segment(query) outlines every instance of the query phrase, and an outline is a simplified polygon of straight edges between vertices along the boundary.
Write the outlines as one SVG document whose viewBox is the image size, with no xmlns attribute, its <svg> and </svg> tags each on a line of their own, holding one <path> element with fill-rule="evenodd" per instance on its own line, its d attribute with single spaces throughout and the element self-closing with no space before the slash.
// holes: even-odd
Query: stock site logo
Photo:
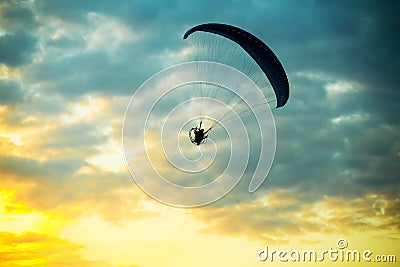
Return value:
<svg viewBox="0 0 400 267">
<path fill-rule="evenodd" d="M 208 36 L 195 39 L 195 43 L 187 48 L 190 53 L 199 52 L 192 61 L 170 67 L 154 75 L 140 86 L 132 97 L 126 111 L 123 127 L 123 144 L 125 160 L 132 177 L 141 189 L 150 196 L 163 203 L 179 207 L 193 207 L 206 205 L 221 198 L 230 192 L 244 176 L 250 179 L 248 189 L 250 193 L 256 191 L 266 178 L 273 162 L 276 144 L 276 129 L 269 102 L 275 102 L 277 107 L 283 106 L 288 98 L 288 85 L 286 75 L 276 57 L 259 39 L 236 27 L 220 24 L 204 24 L 192 28 L 185 34 L 184 38 L 197 31 L 211 32 L 213 36 L 221 35 L 235 41 L 240 46 L 227 48 L 224 40 L 221 44 Z M 209 61 L 203 56 L 211 50 L 202 44 L 199 49 L 199 43 L 213 43 L 212 55 L 218 55 L 220 49 L 231 51 L 229 54 L 223 53 Z M 237 57 L 247 56 L 244 66 L 241 70 L 237 70 Z M 269 85 L 256 83 L 260 74 L 264 75 L 261 80 L 267 81 Z"/>
</svg>

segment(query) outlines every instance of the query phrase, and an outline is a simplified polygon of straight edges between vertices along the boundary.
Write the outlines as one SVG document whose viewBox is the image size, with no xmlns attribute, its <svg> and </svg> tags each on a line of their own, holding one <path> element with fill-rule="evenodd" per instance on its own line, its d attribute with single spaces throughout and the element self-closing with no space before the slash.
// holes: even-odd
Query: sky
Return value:
<svg viewBox="0 0 400 267">
<path fill-rule="evenodd" d="M 264 249 L 289 251 L 346 249 L 372 252 L 371 260 L 377 255 L 395 255 L 400 261 L 400 192 L 400 108 L 398 38 L 400 2 L 396 1 L 164 1 L 0 0 L 0 266 L 92 266 L 96 267 L 207 266 L 263 266 L 271 264 L 271 258 L 261 261 L 259 252 Z M 284 107 L 273 111 L 276 130 L 276 152 L 268 178 L 254 194 L 247 193 L 249 179 L 243 179 L 229 194 L 212 204 L 195 208 L 179 208 L 161 203 L 144 193 L 130 175 L 123 156 L 122 128 L 125 112 L 132 96 L 141 84 L 154 74 L 184 60 L 181 53 L 188 47 L 181 35 L 190 27 L 205 22 L 228 23 L 248 30 L 267 43 L 283 63 L 290 83 L 290 99 Z M 320 266 L 369 266 L 372 262 L 346 263 L 325 259 Z M 274 266 L 310 266 L 308 262 L 280 261 L 275 254 Z M 346 239 L 348 246 L 344 249 L 338 249 L 338 239 Z M 396 266 L 387 262 L 378 266 Z M 160 141 L 150 139 L 155 147 Z"/>
</svg>

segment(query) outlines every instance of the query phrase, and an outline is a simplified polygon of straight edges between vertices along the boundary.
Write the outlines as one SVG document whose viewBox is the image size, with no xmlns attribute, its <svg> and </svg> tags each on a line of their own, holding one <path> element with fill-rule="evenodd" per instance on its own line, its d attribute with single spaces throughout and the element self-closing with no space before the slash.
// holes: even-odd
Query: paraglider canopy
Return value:
<svg viewBox="0 0 400 267">
<path fill-rule="evenodd" d="M 255 61 L 269 80 L 275 93 L 277 104 L 277 108 L 284 106 L 288 100 L 289 96 L 289 85 L 287 77 L 282 65 L 277 57 L 267 45 L 254 35 L 244 30 L 234 26 L 226 24 L 212 23 L 208 23 L 195 26 L 190 29 L 184 34 L 183 39 L 187 39 L 192 34 L 198 31 L 207 32 L 219 35 L 229 39 L 241 46 Z"/>
</svg>

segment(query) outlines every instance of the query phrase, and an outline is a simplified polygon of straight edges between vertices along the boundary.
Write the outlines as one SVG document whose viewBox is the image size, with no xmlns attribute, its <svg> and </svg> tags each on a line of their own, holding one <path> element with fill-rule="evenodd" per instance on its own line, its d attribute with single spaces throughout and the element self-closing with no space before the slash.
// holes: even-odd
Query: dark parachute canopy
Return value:
<svg viewBox="0 0 400 267">
<path fill-rule="evenodd" d="M 258 38 L 252 34 L 244 30 L 237 27 L 225 24 L 213 23 L 208 23 L 195 26 L 187 31 L 182 38 L 186 39 L 193 33 L 199 31 L 213 33 L 227 38 L 241 46 L 256 62 L 267 77 L 271 84 L 276 96 L 277 102 L 277 108 L 284 106 L 288 100 L 289 96 L 289 85 L 287 77 L 282 65 L 276 56 L 268 46 Z"/>
</svg>

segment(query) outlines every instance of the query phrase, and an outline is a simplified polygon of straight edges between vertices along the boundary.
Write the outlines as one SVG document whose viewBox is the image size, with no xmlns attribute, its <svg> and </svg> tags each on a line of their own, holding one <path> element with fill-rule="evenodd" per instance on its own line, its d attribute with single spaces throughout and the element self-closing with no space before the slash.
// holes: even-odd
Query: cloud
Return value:
<svg viewBox="0 0 400 267">
<path fill-rule="evenodd" d="M 79 23 L 86 20 L 86 14 L 92 11 L 96 11 L 99 6 L 103 1 L 99 1 L 95 2 L 74 0 L 66 2 L 60 0 L 52 1 L 40 0 L 35 2 L 35 8 L 39 13 L 58 18 L 68 21 L 75 21 Z"/>
<path fill-rule="evenodd" d="M 97 128 L 99 124 L 87 123 L 76 123 L 65 124 L 59 127 L 53 129 L 46 132 L 49 135 L 44 142 L 39 142 L 43 147 L 55 149 L 67 149 L 71 150 L 74 149 L 78 150 L 82 152 L 87 151 L 93 153 L 97 151 L 96 146 L 106 141 L 108 137 L 104 132 Z"/>
<path fill-rule="evenodd" d="M 22 32 L 20 31 L 28 32 L 36 29 L 39 25 L 35 18 L 35 14 L 32 12 L 30 4 L 28 2 L 11 0 L 12 1 L 3 1 L 0 4 L 0 27 L 3 31 L 10 32 Z"/>
<path fill-rule="evenodd" d="M 85 260 L 82 256 L 81 250 L 84 248 L 78 244 L 56 237 L 37 233 L 29 232 L 21 234 L 15 234 L 11 232 L 6 232 L 2 231 L 0 234 L 0 264 L 4 266 L 20 266 L 24 265 L 35 266 L 69 266 L 73 267 L 86 266 L 94 267 L 99 266 L 114 266 L 105 262 Z"/>
<path fill-rule="evenodd" d="M 34 53 L 36 49 L 37 38 L 29 34 L 23 33 L 18 33 L 8 34 L 0 36 L 0 63 L 4 63 L 12 67 L 15 67 L 27 63 L 31 62 Z"/>
<path fill-rule="evenodd" d="M 1 167 L 2 183 L 2 189 L 15 190 L 14 202 L 20 203 L 38 211 L 44 211 L 66 221 L 73 220 L 92 215 L 97 215 L 109 222 L 118 223 L 135 218 L 141 218 L 155 215 L 145 211 L 139 204 L 145 197 L 137 186 L 133 184 L 128 174 L 120 174 L 112 172 L 107 172 L 93 165 L 86 165 L 83 169 L 80 161 L 49 161 L 42 163 L 27 159 L 3 158 Z M 24 170 L 18 171 L 19 166 L 24 166 Z"/>
<path fill-rule="evenodd" d="M 275 189 L 253 200 L 223 207 L 213 206 L 207 207 L 200 213 L 193 213 L 194 217 L 207 223 L 205 227 L 200 232 L 217 233 L 221 235 L 242 236 L 254 240 L 272 243 L 284 244 L 300 238 L 304 239 L 317 234 L 327 234 L 332 233 L 346 235 L 354 233 L 367 233 L 372 229 L 382 229 L 374 233 L 384 238 L 398 236 L 400 229 L 397 222 L 400 203 L 398 198 L 387 195 L 379 195 L 373 194 L 365 195 L 359 198 L 349 198 L 340 196 L 334 197 L 326 196 L 319 200 L 312 203 L 303 202 L 292 190 L 282 189 Z"/>
<path fill-rule="evenodd" d="M 33 36 L 40 37 L 43 47 L 38 61 L 22 69 L 22 82 L 38 105 L 32 104 L 42 121 L 71 109 L 73 105 L 54 105 L 66 99 L 78 102 L 87 94 L 100 94 L 108 96 L 123 95 L 129 96 L 134 89 L 158 68 L 166 50 L 179 51 L 186 45 L 180 38 L 185 29 L 193 24 L 212 20 L 228 22 L 250 30 L 267 42 L 277 53 L 287 69 L 292 90 L 290 101 L 284 109 L 275 111 L 278 134 L 278 149 L 270 180 L 264 187 L 285 186 L 301 188 L 313 184 L 316 199 L 319 190 L 314 182 L 318 180 L 326 194 L 339 194 L 346 183 L 347 192 L 357 187 L 352 176 L 366 177 L 365 164 L 375 155 L 363 154 L 363 147 L 374 140 L 374 146 L 367 146 L 370 150 L 392 153 L 390 157 L 377 160 L 368 179 L 379 182 L 379 170 L 393 170 L 389 176 L 394 178 L 397 143 L 391 145 L 390 138 L 396 138 L 392 132 L 399 126 L 394 125 L 397 105 L 388 100 L 384 107 L 366 79 L 375 75 L 366 75 L 368 64 L 373 58 L 388 58 L 382 49 L 374 49 L 380 56 L 363 52 L 368 47 L 390 46 L 390 42 L 377 43 L 373 41 L 378 36 L 385 36 L 393 30 L 395 23 L 388 18 L 387 24 L 379 19 L 387 7 L 377 4 L 361 5 L 358 1 L 343 12 L 338 12 L 344 3 L 326 4 L 305 3 L 300 7 L 294 8 L 293 3 L 278 4 L 277 2 L 261 3 L 253 1 L 247 4 L 237 3 L 245 11 L 266 10 L 262 13 L 254 12 L 254 16 L 238 18 L 227 9 L 209 8 L 216 3 L 205 2 L 195 8 L 182 0 L 172 3 L 175 8 L 162 3 L 128 2 L 110 6 L 105 0 L 93 3 L 74 1 L 66 3 L 36 1 L 34 8 L 19 10 L 20 21 L 34 21 L 33 12 L 41 26 L 40 30 L 32 28 Z M 96 133 L 95 124 L 84 123 L 54 128 L 46 133 L 50 135 L 40 143 L 45 147 L 55 149 L 72 148 L 85 150 L 105 141 L 106 136 Z M 375 83 L 382 82 L 382 87 L 388 84 L 379 75 Z M 396 99 L 396 95 L 393 90 L 383 89 L 393 95 L 387 99 Z M 348 63 L 348 53 L 353 55 L 354 65 Z M 343 119 L 358 117 L 363 119 L 357 122 Z M 360 129 L 368 129 L 368 133 L 365 137 Z M 154 18 L 162 19 L 165 23 L 161 25 Z M 299 71 L 309 76 L 296 76 Z M 389 137 L 377 140 L 382 134 Z M 107 36 L 110 27 L 115 30 Z M 393 180 L 388 178 L 386 188 Z M 387 70 L 391 73 L 392 69 L 390 63 Z M 319 73 L 321 77 L 317 78 L 313 73 Z M 79 135 L 80 131 L 87 133 L 83 136 Z M 25 114 L 19 114 L 22 121 Z M 266 12 L 270 16 L 260 16 Z M 353 165 L 357 161 L 363 164 Z M 354 190 L 362 195 L 366 193 Z M 15 27 L 14 31 L 22 29 Z"/>
<path fill-rule="evenodd" d="M 0 59 L 1 65 L 0 98 L 0 161 L 1 187 L 15 191 L 15 200 L 38 210 L 70 220 L 79 220 L 86 216 L 97 216 L 116 225 L 156 214 L 148 214 L 142 204 L 148 198 L 131 180 L 127 171 L 111 161 L 118 162 L 123 114 L 130 96 L 143 81 L 162 68 L 186 59 L 181 56 L 188 43 L 182 40 L 182 34 L 191 26 L 206 22 L 225 22 L 247 29 L 265 41 L 276 53 L 287 71 L 291 88 L 290 99 L 285 108 L 274 110 L 278 142 L 275 160 L 268 178 L 257 193 L 247 194 L 247 188 L 255 163 L 253 156 L 246 176 L 230 194 L 210 206 L 184 211 L 203 226 L 203 232 L 210 235 L 222 235 L 281 243 L 290 242 L 291 237 L 306 240 L 314 234 L 319 240 L 330 233 L 377 235 L 383 240 L 399 236 L 399 185 L 398 181 L 400 144 L 398 73 L 399 67 L 398 53 L 399 3 L 393 1 L 372 3 L 340 1 L 329 3 L 305 1 L 300 5 L 294 1 L 235 1 L 228 4 L 211 1 L 117 1 L 36 1 L 3 1 L 0 5 Z M 1 262 L 10 267 L 37 258 L 36 265 L 61 266 L 74 264 L 63 260 L 74 260 L 77 266 L 104 266 L 105 263 L 84 261 L 81 256 L 82 247 L 67 240 L 37 233 L 8 233 L 2 232 Z"/>
<path fill-rule="evenodd" d="M 12 67 L 16 67 L 32 61 L 34 53 L 36 52 L 38 39 L 38 37 L 31 33 L 36 31 L 38 24 L 35 19 L 34 14 L 28 6 L 24 6 L 20 1 L 10 1 L 8 2 L 4 2 L 0 4 L 0 30 L 3 34 L 0 35 L 0 62 Z"/>
<path fill-rule="evenodd" d="M 89 21 L 78 25 L 50 18 L 46 18 L 47 24 L 41 28 L 40 34 L 43 48 L 36 63 L 26 67 L 22 71 L 25 80 L 35 92 L 50 95 L 59 95 L 71 98 L 78 98 L 86 94 L 98 94 L 110 96 L 125 95 L 134 91 L 136 87 L 157 69 L 154 60 L 150 60 L 148 43 L 141 36 L 142 32 L 136 32 L 120 23 L 116 19 L 93 13 L 88 14 Z"/>
<path fill-rule="evenodd" d="M 8 104 L 9 105 L 16 104 L 24 100 L 24 92 L 18 83 L 14 81 L 4 80 L 0 80 L 0 105 Z"/>
<path fill-rule="evenodd" d="M 112 221 L 124 220 L 138 214 L 135 207 L 142 195 L 137 193 L 131 179 L 126 171 L 121 152 L 121 129 L 123 113 L 127 102 L 127 98 L 114 98 L 110 99 L 90 97 L 86 97 L 79 101 L 63 101 L 59 98 L 55 98 L 60 102 L 52 101 L 56 108 L 40 107 L 36 105 L 43 103 L 43 99 L 50 100 L 45 95 L 28 97 L 26 101 L 13 105 L 4 106 L 1 110 L 0 130 L 2 137 L 0 141 L 0 172 L 2 176 L 2 185 L 17 189 L 16 199 L 39 210 L 52 211 L 78 217 L 87 213 L 84 207 L 90 208 L 91 213 L 97 213 Z M 119 208 L 115 208 L 112 203 L 119 203 Z M 63 105 L 62 109 L 56 105 Z"/>
</svg>

